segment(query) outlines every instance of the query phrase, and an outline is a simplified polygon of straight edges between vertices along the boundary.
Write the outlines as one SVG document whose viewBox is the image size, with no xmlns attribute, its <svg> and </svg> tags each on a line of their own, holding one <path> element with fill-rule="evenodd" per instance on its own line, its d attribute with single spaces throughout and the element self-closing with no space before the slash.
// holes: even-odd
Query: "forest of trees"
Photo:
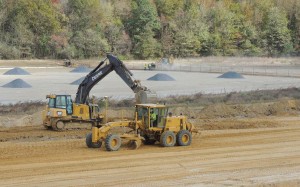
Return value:
<svg viewBox="0 0 300 187">
<path fill-rule="evenodd" d="M 147 59 L 172 56 L 177 57 L 212 56 L 266 56 L 270 57 L 287 56 L 300 56 L 300 0 L 295 0 L 0 0 L 0 58 L 5 59 L 34 58 L 76 58 L 80 59 L 98 57 L 109 51 L 124 58 Z"/>
</svg>

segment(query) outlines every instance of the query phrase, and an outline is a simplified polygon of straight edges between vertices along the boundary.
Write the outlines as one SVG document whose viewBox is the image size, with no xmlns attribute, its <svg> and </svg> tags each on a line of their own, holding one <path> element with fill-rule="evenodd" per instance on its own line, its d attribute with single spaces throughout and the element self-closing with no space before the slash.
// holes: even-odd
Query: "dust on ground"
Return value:
<svg viewBox="0 0 300 187">
<path fill-rule="evenodd" d="M 0 158 L 1 162 L 0 169 L 0 186 L 135 186 L 184 186 L 188 185 L 199 186 L 300 186 L 300 119 L 299 115 L 300 107 L 300 100 L 282 99 L 278 101 L 242 104 L 227 104 L 217 103 L 205 107 L 193 106 L 178 106 L 170 108 L 174 115 L 187 114 L 190 120 L 197 128 L 201 130 L 201 134 L 194 134 L 191 146 L 185 147 L 176 146 L 168 148 L 160 147 L 158 143 L 154 145 L 142 145 L 138 150 L 132 150 L 124 143 L 118 152 L 106 152 L 103 145 L 100 149 L 88 149 L 85 144 L 85 136 L 91 130 L 83 129 L 68 130 L 61 132 L 49 131 L 40 126 L 41 118 L 40 112 L 15 115 L 7 114 L 0 117 Z M 133 110 L 124 109 L 108 110 L 110 117 L 129 118 L 133 115 Z M 10 119 L 4 123 L 5 116 Z"/>
</svg>

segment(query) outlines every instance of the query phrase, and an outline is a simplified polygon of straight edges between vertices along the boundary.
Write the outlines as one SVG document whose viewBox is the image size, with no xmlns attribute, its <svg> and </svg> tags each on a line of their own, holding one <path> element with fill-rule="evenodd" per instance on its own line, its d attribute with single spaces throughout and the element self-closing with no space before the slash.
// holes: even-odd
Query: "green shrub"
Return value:
<svg viewBox="0 0 300 187">
<path fill-rule="evenodd" d="M 19 49 L 15 48 L 17 47 L 6 45 L 8 44 L 0 43 L 0 55 L 1 59 L 19 59 L 20 57 L 20 53 Z"/>
</svg>

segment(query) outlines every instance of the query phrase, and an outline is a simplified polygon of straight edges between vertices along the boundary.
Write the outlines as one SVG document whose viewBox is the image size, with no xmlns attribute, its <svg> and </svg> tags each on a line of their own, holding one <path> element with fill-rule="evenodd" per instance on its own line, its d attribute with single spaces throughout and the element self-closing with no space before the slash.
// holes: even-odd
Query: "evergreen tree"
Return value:
<svg viewBox="0 0 300 187">
<path fill-rule="evenodd" d="M 155 38 L 157 38 L 160 28 L 157 12 L 153 4 L 148 0 L 134 0 L 132 4 L 132 14 L 127 21 L 127 29 L 132 40 L 133 46 L 132 52 L 136 57 L 143 58 L 155 57 L 160 51 L 159 45 Z"/>
<path fill-rule="evenodd" d="M 288 23 L 285 12 L 281 11 L 278 7 L 274 7 L 268 12 L 267 17 L 267 19 L 265 25 L 265 29 L 263 37 L 264 41 L 264 44 L 267 51 L 270 56 L 277 56 L 290 53 L 292 49 L 292 46 L 290 32 L 287 27 Z"/>
<path fill-rule="evenodd" d="M 67 14 L 70 20 L 70 24 L 71 36 L 69 40 L 70 48 L 76 50 L 73 53 L 75 58 L 88 58 L 98 56 L 101 54 L 104 54 L 109 51 L 109 47 L 106 39 L 104 36 L 104 27 L 100 21 L 102 18 L 102 13 L 100 7 L 100 2 L 97 0 L 91 0 L 87 1 L 83 0 L 69 0 L 67 5 L 68 9 L 67 10 Z"/>
</svg>

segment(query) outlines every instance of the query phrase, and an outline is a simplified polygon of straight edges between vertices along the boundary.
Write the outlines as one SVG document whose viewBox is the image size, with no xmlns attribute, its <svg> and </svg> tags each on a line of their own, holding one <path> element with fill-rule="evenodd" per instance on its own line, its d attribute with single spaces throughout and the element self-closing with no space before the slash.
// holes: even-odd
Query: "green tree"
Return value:
<svg viewBox="0 0 300 187">
<path fill-rule="evenodd" d="M 159 32 L 160 28 L 160 24 L 158 18 L 157 12 L 154 6 L 150 1 L 146 0 L 134 0 L 132 4 L 132 14 L 128 20 L 126 26 L 130 36 L 132 40 L 133 46 L 132 53 L 137 57 L 142 58 L 146 58 L 155 57 L 157 53 L 160 53 L 158 46 L 158 43 L 155 38 L 156 38 Z M 152 49 L 156 48 L 157 50 L 156 52 Z"/>
<path fill-rule="evenodd" d="M 296 55 L 300 55 L 300 10 L 299 12 L 300 6 L 300 1 L 296 0 L 289 0 L 281 1 L 277 0 L 276 2 L 276 6 L 278 7 L 282 7 L 285 11 L 287 13 L 288 19 L 288 27 L 291 33 L 291 37 L 292 39 L 293 45 L 295 52 Z"/>
<path fill-rule="evenodd" d="M 106 39 L 104 35 L 104 26 L 100 21 L 104 19 L 104 15 L 101 10 L 101 6 L 100 1 L 96 0 L 91 0 L 87 1 L 83 0 L 69 0 L 67 4 L 67 8 L 66 12 L 70 20 L 70 27 L 71 35 L 69 40 L 70 48 L 76 50 L 69 54 L 75 54 L 74 58 L 88 58 L 97 56 L 107 53 L 109 49 Z"/>
<path fill-rule="evenodd" d="M 277 56 L 285 54 L 289 54 L 292 50 L 292 46 L 290 32 L 287 26 L 288 26 L 288 21 L 286 17 L 286 13 L 278 8 L 277 7 L 273 7 L 268 13 L 267 15 L 267 19 L 265 25 L 265 30 L 263 34 L 264 44 L 265 47 L 268 53 L 268 55 L 273 56 Z"/>
<path fill-rule="evenodd" d="M 49 52 L 50 52 L 48 44 L 53 33 L 58 32 L 61 28 L 61 14 L 58 9 L 51 4 L 53 3 L 49 0 L 22 0 L 14 1 L 4 0 L 2 2 L 7 15 L 6 15 L 4 23 L 2 25 L 4 29 L 2 41 L 6 43 L 9 46 L 13 46 L 19 50 L 21 50 L 21 54 L 27 56 L 27 54 L 32 52 L 34 56 L 38 57 L 42 57 L 50 55 Z"/>
<path fill-rule="evenodd" d="M 233 55 L 237 53 L 237 49 L 235 41 L 236 34 L 238 30 L 236 26 L 237 21 L 234 13 L 227 9 L 223 2 L 218 2 L 217 6 L 212 9 L 209 13 L 208 18 L 208 22 L 210 22 L 211 23 L 210 28 L 212 35 L 210 43 L 211 43 L 210 52 L 211 50 L 210 54 L 217 55 L 225 55 L 223 56 Z"/>
</svg>

